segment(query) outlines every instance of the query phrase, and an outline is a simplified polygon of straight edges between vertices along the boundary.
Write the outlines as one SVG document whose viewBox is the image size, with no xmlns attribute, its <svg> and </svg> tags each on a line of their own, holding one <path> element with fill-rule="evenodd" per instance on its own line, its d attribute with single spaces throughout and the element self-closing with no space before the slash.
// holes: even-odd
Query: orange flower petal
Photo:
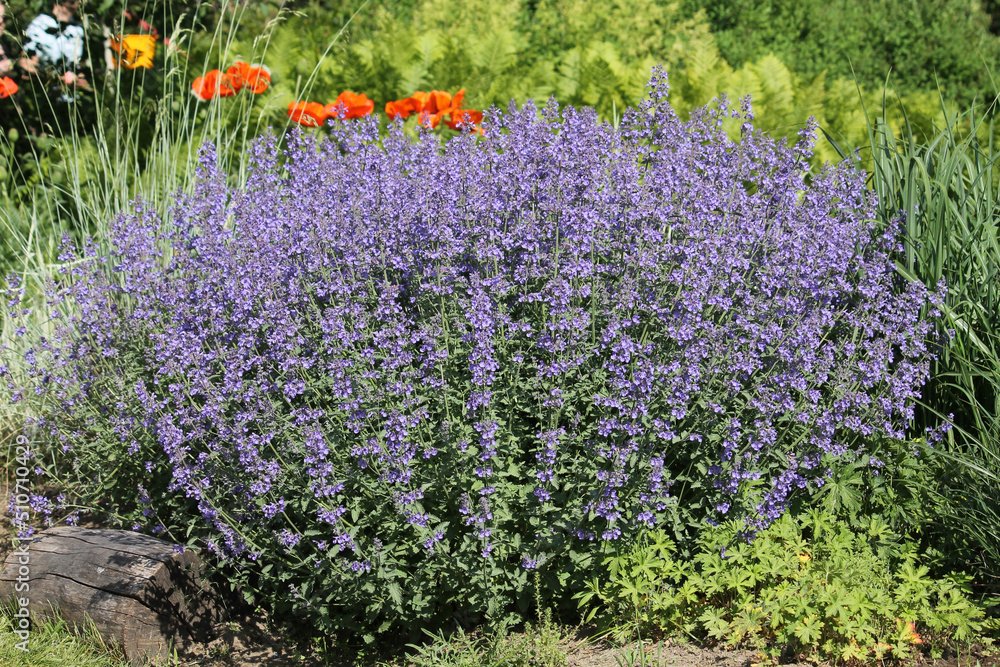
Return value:
<svg viewBox="0 0 1000 667">
<path fill-rule="evenodd" d="M 448 126 L 457 126 L 462 117 L 453 115 L 459 111 L 465 95 L 465 90 L 461 89 L 453 96 L 446 91 L 434 90 L 428 92 L 422 91 L 417 91 L 407 98 L 392 101 L 386 104 L 385 110 L 387 115 L 392 119 L 400 118 L 404 119 L 414 113 L 418 113 L 418 122 L 426 127 L 437 128 L 446 115 L 451 115 L 452 119 Z M 473 114 L 479 114 L 478 118 L 482 120 L 480 112 L 472 111 Z"/>
<path fill-rule="evenodd" d="M 327 119 L 327 112 L 322 104 L 314 102 L 294 102 L 289 104 L 288 111 L 288 115 L 291 120 L 307 127 L 320 127 Z"/>
<path fill-rule="evenodd" d="M 215 69 L 207 73 L 202 77 L 196 78 L 192 85 L 192 92 L 199 100 L 207 101 L 216 96 L 221 97 L 229 97 L 236 94 L 231 77 L 227 74 Z"/>
<path fill-rule="evenodd" d="M 332 117 L 340 116 L 342 106 L 345 119 L 359 118 L 371 114 L 374 110 L 374 102 L 365 95 L 356 93 L 352 91 L 344 91 L 338 96 L 334 102 L 326 106 L 325 110 L 328 115 Z"/>
<path fill-rule="evenodd" d="M 483 112 L 478 110 L 464 109 L 455 109 L 450 114 L 450 118 L 447 123 L 448 127 L 454 130 L 461 130 L 460 125 L 464 123 L 468 124 L 476 131 L 483 118 Z M 468 116 L 468 121 L 464 120 Z"/>
<path fill-rule="evenodd" d="M 422 110 L 432 114 L 439 114 L 447 112 L 452 107 L 452 96 L 448 92 L 435 90 L 430 92 L 427 101 Z"/>
<path fill-rule="evenodd" d="M 134 54 L 131 64 L 126 63 L 126 66 L 132 69 L 139 68 L 152 68 L 153 64 L 153 59 L 156 52 L 156 36 L 147 34 L 142 34 L 138 35 L 131 35 L 125 36 L 123 40 L 125 44 L 131 48 Z"/>
<path fill-rule="evenodd" d="M 204 76 L 195 78 L 192 84 L 192 94 L 201 101 L 208 101 L 213 97 L 217 88 L 216 78 L 211 71 Z"/>
<path fill-rule="evenodd" d="M 117 66 L 127 69 L 145 68 L 149 69 L 153 67 L 153 62 L 156 50 L 156 36 L 149 34 L 133 34 L 129 35 L 122 35 L 112 39 L 110 43 L 112 50 L 119 54 L 117 60 Z"/>
<path fill-rule="evenodd" d="M 413 106 L 415 111 L 425 111 L 431 96 L 431 93 L 420 91 L 416 91 L 413 95 L 408 98 Z"/>
<path fill-rule="evenodd" d="M 218 87 L 218 95 L 221 97 L 229 97 L 234 95 L 238 92 L 238 88 L 234 87 L 234 83 L 228 74 L 220 73 Z"/>
<path fill-rule="evenodd" d="M 399 100 L 392 101 L 386 104 L 385 112 L 392 119 L 400 118 L 404 119 L 421 110 L 422 104 L 413 96 Z"/>
<path fill-rule="evenodd" d="M 426 110 L 421 112 L 418 117 L 418 123 L 423 126 L 433 128 L 437 128 L 445 114 L 443 113 L 432 113 Z"/>
<path fill-rule="evenodd" d="M 260 94 L 264 92 L 269 88 L 271 80 L 270 70 L 263 65 L 258 64 L 254 64 L 249 66 L 245 74 L 244 86 L 253 94 Z"/>
<path fill-rule="evenodd" d="M 386 103 L 385 108 L 385 113 L 390 119 L 405 118 L 405 111 L 401 108 L 401 104 L 397 101 L 391 101 Z"/>
<path fill-rule="evenodd" d="M 227 69 L 226 74 L 230 77 L 231 85 L 235 92 L 245 89 L 254 94 L 260 94 L 268 89 L 271 79 L 270 72 L 264 65 L 247 63 L 242 61 L 237 61 L 231 67 Z"/>
<path fill-rule="evenodd" d="M 232 88 L 237 92 L 243 88 L 250 66 L 249 64 L 241 61 L 237 61 L 226 70 L 226 75 L 229 76 Z"/>
<path fill-rule="evenodd" d="M 15 81 L 9 77 L 3 76 L 5 77 L 0 77 L 0 100 L 11 96 L 17 93 L 19 89 L 19 87 Z"/>
</svg>

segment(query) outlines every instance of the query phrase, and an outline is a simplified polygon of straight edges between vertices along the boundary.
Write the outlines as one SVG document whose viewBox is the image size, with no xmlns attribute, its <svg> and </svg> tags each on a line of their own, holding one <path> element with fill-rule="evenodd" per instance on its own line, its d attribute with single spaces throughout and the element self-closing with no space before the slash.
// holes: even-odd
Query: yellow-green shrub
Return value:
<svg viewBox="0 0 1000 667">
<path fill-rule="evenodd" d="M 706 638 L 724 645 L 753 647 L 770 655 L 870 664 L 881 659 L 906 657 L 924 648 L 937 657 L 947 648 L 965 648 L 996 626 L 971 596 L 967 579 L 957 575 L 935 578 L 921 561 L 915 542 L 899 537 L 879 517 L 870 517 L 863 527 L 855 528 L 825 512 L 816 510 L 795 516 L 787 515 L 750 541 L 739 536 L 740 525 L 728 524 L 704 535 L 693 555 L 685 558 L 663 531 L 652 531 L 631 549 L 604 559 L 604 575 L 592 581 L 588 590 L 576 596 L 590 619 L 620 638 L 684 635 Z"/>
</svg>

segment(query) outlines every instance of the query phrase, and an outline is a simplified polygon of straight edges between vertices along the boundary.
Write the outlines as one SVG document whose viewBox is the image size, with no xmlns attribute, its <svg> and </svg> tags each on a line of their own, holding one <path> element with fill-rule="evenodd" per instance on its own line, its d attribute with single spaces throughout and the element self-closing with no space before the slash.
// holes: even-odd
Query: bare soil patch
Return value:
<svg viewBox="0 0 1000 667">
<path fill-rule="evenodd" d="M 666 643 L 655 646 L 645 647 L 645 665 L 680 667 L 747 667 L 755 663 L 755 655 L 752 651 L 711 649 L 685 645 Z M 596 644 L 582 643 L 569 652 L 569 667 L 618 667 L 622 665 L 639 664 L 639 653 L 636 647 L 613 647 Z"/>
</svg>

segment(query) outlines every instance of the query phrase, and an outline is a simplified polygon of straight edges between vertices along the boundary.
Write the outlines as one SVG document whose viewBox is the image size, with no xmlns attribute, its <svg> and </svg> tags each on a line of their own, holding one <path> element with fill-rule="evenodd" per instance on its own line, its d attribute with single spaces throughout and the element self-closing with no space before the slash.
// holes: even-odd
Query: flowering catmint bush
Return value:
<svg viewBox="0 0 1000 667">
<path fill-rule="evenodd" d="M 843 165 L 809 173 L 813 127 L 792 147 L 754 131 L 748 107 L 734 112 L 723 102 L 683 123 L 669 107 L 665 77 L 656 76 L 647 102 L 613 129 L 588 111 L 525 108 L 490 115 L 483 138 L 466 133 L 443 146 L 429 133 L 413 142 L 397 126 L 381 137 L 375 121 L 335 122 L 326 140 L 293 133 L 286 150 L 267 137 L 254 144 L 246 187 L 230 188 L 205 147 L 197 189 L 163 219 L 139 202 L 115 222 L 110 253 L 85 246 L 50 290 L 48 307 L 62 319 L 56 334 L 19 352 L 22 374 L 6 373 L 12 391 L 41 405 L 39 453 L 80 504 L 99 507 L 124 525 L 192 541 L 216 554 L 234 585 L 286 618 L 302 615 L 318 630 L 379 633 L 459 615 L 497 614 L 528 603 L 536 570 L 545 594 L 562 595 L 588 577 L 596 555 L 651 526 L 666 526 L 684 540 L 703 521 L 740 520 L 750 533 L 779 517 L 797 491 L 821 485 L 839 461 L 854 460 L 879 438 L 900 438 L 927 370 L 925 288 L 899 281 L 890 260 L 897 241 L 877 232 L 863 174 Z M 723 124 L 743 122 L 739 140 L 728 139 Z M 13 285 L 10 308 L 22 313 Z"/>
</svg>

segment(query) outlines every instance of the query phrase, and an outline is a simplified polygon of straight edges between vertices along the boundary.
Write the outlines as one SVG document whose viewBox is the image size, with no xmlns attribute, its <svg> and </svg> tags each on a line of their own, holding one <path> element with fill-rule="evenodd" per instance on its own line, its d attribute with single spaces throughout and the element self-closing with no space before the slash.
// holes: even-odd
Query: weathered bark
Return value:
<svg viewBox="0 0 1000 667">
<path fill-rule="evenodd" d="M 30 542 L 27 559 L 16 551 L 8 555 L 0 577 L 0 600 L 23 597 L 28 599 L 31 616 L 42 616 L 55 612 L 69 622 L 81 624 L 91 619 L 104 638 L 121 645 L 131 663 L 140 664 L 145 660 L 165 661 L 175 648 L 181 654 L 193 643 L 206 639 L 212 626 L 222 620 L 222 609 L 201 578 L 201 564 L 196 554 L 188 549 L 180 553 L 170 542 L 122 530 L 88 529 L 62 526 L 42 531 Z M 26 565 L 28 588 L 26 592 L 14 592 L 19 575 L 24 579 Z"/>
</svg>

